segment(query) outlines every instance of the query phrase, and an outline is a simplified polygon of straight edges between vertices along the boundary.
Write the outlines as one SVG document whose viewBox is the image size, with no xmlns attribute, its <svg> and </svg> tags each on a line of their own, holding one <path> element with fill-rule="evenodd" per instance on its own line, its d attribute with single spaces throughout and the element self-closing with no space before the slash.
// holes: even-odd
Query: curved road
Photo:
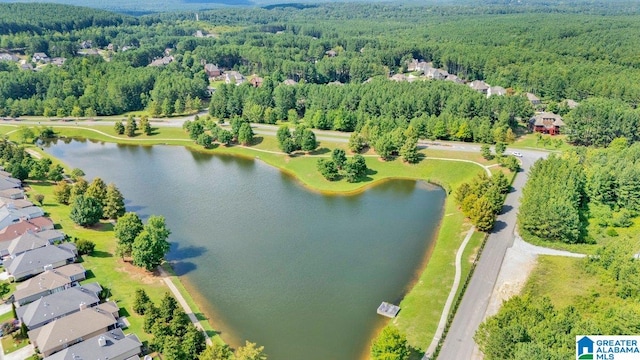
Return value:
<svg viewBox="0 0 640 360">
<path fill-rule="evenodd" d="M 545 157 L 547 152 L 523 150 L 522 165 L 523 169 L 517 174 L 513 184 L 513 189 L 507 196 L 501 213 L 497 218 L 497 222 L 489 236 L 473 275 L 460 304 L 438 355 L 439 359 L 453 360 L 481 359 L 482 355 L 478 349 L 473 338 L 478 327 L 485 318 L 486 311 L 507 249 L 513 246 L 515 237 L 514 232 L 522 189 L 527 179 L 529 167 L 538 159 Z"/>
</svg>

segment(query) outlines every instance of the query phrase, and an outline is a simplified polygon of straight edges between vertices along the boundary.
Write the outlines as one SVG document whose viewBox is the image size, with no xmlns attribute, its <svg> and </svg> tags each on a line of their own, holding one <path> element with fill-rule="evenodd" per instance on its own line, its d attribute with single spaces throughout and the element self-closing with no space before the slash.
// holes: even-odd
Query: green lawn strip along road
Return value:
<svg viewBox="0 0 640 360">
<path fill-rule="evenodd" d="M 62 136 L 79 137 L 102 141 L 144 145 L 157 144 L 172 144 L 186 146 L 206 153 L 235 155 L 259 159 L 295 177 L 306 187 L 311 190 L 332 193 L 354 193 L 362 191 L 378 182 L 398 178 L 425 180 L 440 185 L 449 193 L 463 182 L 468 181 L 483 170 L 478 164 L 463 162 L 453 162 L 428 156 L 417 165 L 409 165 L 398 159 L 387 162 L 382 161 L 376 156 L 366 156 L 366 162 L 370 170 L 366 179 L 357 183 L 349 183 L 344 180 L 333 182 L 325 180 L 316 169 L 317 157 L 303 155 L 285 156 L 274 149 L 275 141 L 269 136 L 256 136 L 262 138 L 256 149 L 237 146 L 217 146 L 213 149 L 204 149 L 192 143 L 182 129 L 159 127 L 157 133 L 149 137 L 142 135 L 133 138 L 119 137 L 114 140 L 115 133 L 111 126 L 98 126 L 82 129 L 59 126 L 53 129 Z M 452 196 L 446 198 L 444 215 L 437 240 L 429 256 L 429 261 L 400 305 L 402 310 L 394 322 L 407 336 L 410 345 L 414 348 L 424 350 L 433 337 L 445 302 L 453 282 L 455 255 L 470 225 L 465 222 L 464 216 L 458 209 Z M 117 276 L 107 278 L 105 273 L 105 286 L 112 282 L 113 293 L 121 294 L 130 309 L 136 286 L 126 286 L 120 291 L 116 286 Z M 430 150 L 431 155 L 439 154 L 489 164 L 474 153 L 460 154 L 453 151 Z M 115 246 L 112 233 L 108 232 L 111 238 L 96 241 L 98 252 L 106 247 L 112 251 Z M 53 197 L 50 190 L 37 190 L 45 195 L 45 205 L 51 204 Z M 149 296 L 156 300 L 166 290 L 164 286 Z M 465 260 L 462 277 L 466 278 L 470 268 Z M 77 227 L 68 220 L 63 232 Z M 69 235 L 83 238 L 91 238 L 83 233 L 90 230 L 78 229 L 82 235 Z M 476 248 L 480 237 L 474 236 L 475 243 L 470 244 L 469 248 Z M 329 152 L 316 150 L 316 155 L 329 156 Z M 6 130 L 3 125 L 0 130 L 4 132 L 15 130 L 16 126 Z M 68 218 L 68 207 L 56 206 L 67 210 L 62 216 Z M 99 260 L 90 257 L 86 260 L 98 264 Z M 112 259 L 108 262 L 112 268 L 110 272 L 115 276 Z M 321 147 L 335 145 L 323 141 Z M 178 287 L 189 298 L 183 286 Z M 203 324 L 208 333 L 212 327 Z M 136 326 L 141 329 L 141 317 Z M 195 314 L 201 313 L 195 306 Z M 10 138 L 15 139 L 15 132 Z M 195 304 L 191 298 L 190 305 Z M 345 144 L 334 144 L 341 147 Z M 170 137 L 176 135 L 175 140 Z"/>
</svg>

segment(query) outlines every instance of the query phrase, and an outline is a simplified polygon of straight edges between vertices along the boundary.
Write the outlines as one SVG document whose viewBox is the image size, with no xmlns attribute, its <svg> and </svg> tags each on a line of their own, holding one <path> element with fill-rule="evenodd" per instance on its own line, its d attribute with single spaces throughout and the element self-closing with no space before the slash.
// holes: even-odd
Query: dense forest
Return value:
<svg viewBox="0 0 640 360">
<path fill-rule="evenodd" d="M 51 116 L 100 116 L 146 109 L 153 115 L 171 115 L 186 107 L 187 100 L 206 103 L 208 80 L 203 63 L 215 64 L 222 70 L 263 77 L 265 86 L 254 90 L 249 83 L 223 88 L 217 82 L 210 112 L 220 117 L 245 116 L 245 110 L 252 108 L 260 121 L 290 120 L 294 109 L 298 118 L 307 120 L 322 111 L 329 119 L 314 127 L 344 130 L 359 129 L 371 120 L 392 118 L 404 124 L 423 116 L 436 132 L 424 134 L 432 138 L 489 142 L 502 140 L 505 125 L 514 128 L 519 120 L 526 121 L 533 111 L 522 97 L 525 92 L 534 92 L 552 109 L 567 98 L 586 103 L 568 114 L 569 141 L 583 145 L 605 146 L 615 137 L 624 136 L 632 142 L 638 139 L 636 106 L 640 97 L 640 62 L 633 54 L 638 45 L 639 12 L 633 3 L 623 3 L 618 7 L 594 5 L 549 7 L 540 2 L 527 2 L 522 6 L 496 2 L 485 6 L 369 3 L 365 4 L 335 3 L 300 6 L 272 6 L 264 8 L 224 8 L 199 12 L 197 22 L 193 13 L 168 13 L 135 17 L 88 9 L 49 4 L 0 4 L 0 51 L 12 52 L 28 62 L 35 53 L 67 58 L 63 65 L 37 65 L 36 71 L 24 70 L 14 62 L 0 61 L 0 116 L 40 115 Z M 461 85 L 418 81 L 396 85 L 383 80 L 389 76 L 406 71 L 410 59 L 424 60 L 467 81 L 482 79 L 495 86 L 508 88 L 509 100 L 485 99 Z M 596 110 L 600 104 L 591 97 L 599 98 L 617 110 L 616 115 Z M 337 125 L 331 110 L 342 110 L 348 125 Z M 481 134 L 485 126 L 502 129 L 498 137 Z M 148 67 L 153 60 L 171 56 L 167 66 Z M 300 84 L 286 88 L 279 83 L 289 79 Z M 348 86 L 324 86 L 336 82 Z M 88 42 L 91 53 L 82 48 Z"/>
</svg>

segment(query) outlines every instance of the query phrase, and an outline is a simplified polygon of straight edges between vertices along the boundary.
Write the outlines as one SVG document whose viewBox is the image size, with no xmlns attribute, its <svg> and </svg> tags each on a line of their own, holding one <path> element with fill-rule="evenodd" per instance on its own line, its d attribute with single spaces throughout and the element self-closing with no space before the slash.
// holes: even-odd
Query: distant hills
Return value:
<svg viewBox="0 0 640 360">
<path fill-rule="evenodd" d="M 44 3 L 55 3 L 89 7 L 108 10 L 135 15 L 139 15 L 149 13 L 173 11 L 190 11 L 210 9 L 227 6 L 261 6 L 281 4 L 300 3 L 310 4 L 308 3 L 330 2 L 336 0 L 322 0 L 318 1 L 298 0 L 293 1 L 281 0 L 147 0 L 141 1 L 119 0 L 112 0 L 108 1 L 100 0 L 0 0 L 0 3 L 8 3 L 12 2 L 23 3 L 35 2 Z M 383 0 L 367 0 L 367 2 L 379 2 Z"/>
</svg>

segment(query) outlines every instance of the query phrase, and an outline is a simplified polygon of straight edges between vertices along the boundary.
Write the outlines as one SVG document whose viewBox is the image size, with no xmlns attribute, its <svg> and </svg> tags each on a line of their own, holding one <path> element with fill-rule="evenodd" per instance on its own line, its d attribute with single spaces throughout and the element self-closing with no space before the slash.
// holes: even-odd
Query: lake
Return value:
<svg viewBox="0 0 640 360">
<path fill-rule="evenodd" d="M 71 166 L 83 169 L 89 182 L 95 176 L 116 184 L 125 196 L 128 210 L 137 212 L 144 218 L 154 214 L 165 216 L 170 229 L 172 246 L 168 259 L 175 263 L 174 268 L 224 339 L 234 345 L 243 344 L 246 339 L 264 346 L 270 359 L 354 360 L 367 353 L 370 339 L 388 320 L 376 314 L 376 308 L 383 301 L 398 303 L 411 285 L 424 263 L 442 216 L 445 193 L 442 189 L 423 182 L 401 180 L 385 182 L 358 195 L 348 196 L 331 196 L 310 192 L 289 176 L 259 161 L 241 158 L 203 154 L 180 147 L 159 146 L 149 147 L 97 143 L 88 141 L 57 142 L 45 146 L 46 151 Z"/>
</svg>

